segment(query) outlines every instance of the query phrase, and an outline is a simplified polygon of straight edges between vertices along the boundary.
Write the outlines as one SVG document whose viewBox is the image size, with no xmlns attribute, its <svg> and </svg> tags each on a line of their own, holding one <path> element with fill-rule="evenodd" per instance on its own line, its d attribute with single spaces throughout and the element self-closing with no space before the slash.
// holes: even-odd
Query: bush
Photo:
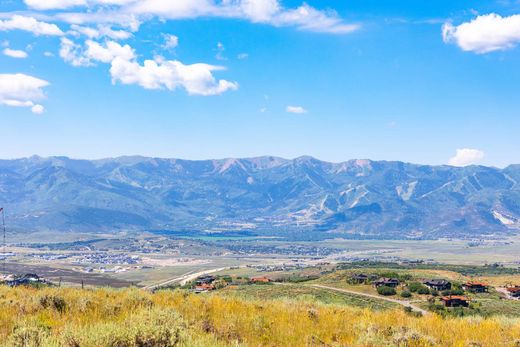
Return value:
<svg viewBox="0 0 520 347">
<path fill-rule="evenodd" d="M 41 297 L 40 298 L 40 305 L 44 308 L 50 308 L 55 310 L 61 313 L 65 312 L 65 311 L 67 307 L 66 301 L 62 297 L 53 295 L 45 295 Z"/>
<path fill-rule="evenodd" d="M 186 334 L 184 325 L 179 315 L 174 311 L 170 309 L 154 309 L 143 313 L 131 315 L 125 322 L 125 326 L 112 322 L 102 323 L 86 326 L 80 329 L 69 330 L 62 334 L 62 340 L 60 345 L 67 346 L 95 347 L 100 346 L 145 347 L 147 346 L 166 347 L 173 347 L 181 345 L 185 339 Z"/>
<path fill-rule="evenodd" d="M 377 292 L 381 295 L 388 296 L 394 295 L 396 294 L 396 290 L 394 288 L 386 286 L 381 286 L 377 288 Z"/>
<path fill-rule="evenodd" d="M 431 289 L 430 292 L 432 296 L 438 296 L 439 294 L 440 293 L 436 290 L 434 289 Z"/>
<path fill-rule="evenodd" d="M 422 295 L 426 295 L 430 294 L 430 289 L 425 286 L 420 287 L 417 291 L 417 293 Z"/>
<path fill-rule="evenodd" d="M 49 330 L 37 325 L 24 323 L 15 327 L 9 341 L 9 346 L 18 347 L 37 347 L 41 346 L 43 342 L 48 335 L 48 331 Z"/>
<path fill-rule="evenodd" d="M 412 297 L 412 295 L 410 291 L 406 290 L 402 292 L 401 292 L 400 296 L 404 298 L 408 298 Z"/>
<path fill-rule="evenodd" d="M 408 284 L 407 287 L 409 291 L 414 293 L 418 291 L 420 288 L 424 286 L 424 285 L 419 282 L 412 282 Z"/>
</svg>

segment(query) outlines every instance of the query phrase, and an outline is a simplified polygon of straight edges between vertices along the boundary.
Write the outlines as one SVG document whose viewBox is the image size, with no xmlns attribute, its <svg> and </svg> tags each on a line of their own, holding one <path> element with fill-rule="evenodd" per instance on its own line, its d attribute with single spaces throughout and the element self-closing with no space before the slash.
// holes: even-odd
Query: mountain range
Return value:
<svg viewBox="0 0 520 347">
<path fill-rule="evenodd" d="M 79 160 L 62 157 L 34 157 L 0 161 L 0 205 L 6 208 L 9 226 L 17 230 L 38 231 L 42 230 L 104 232 L 127 230 L 218 234 L 231 232 L 260 235 L 319 235 L 323 237 L 368 238 L 412 238 L 417 239 L 447 237 L 475 238 L 507 235 L 520 230 L 520 165 L 513 165 L 503 169 L 480 166 L 457 167 L 420 165 L 398 162 L 355 160 L 339 163 L 324 162 L 310 157 L 302 157 L 290 160 L 270 156 L 254 158 L 192 161 L 188 160 L 134 157 L 94 160 Z"/>
</svg>

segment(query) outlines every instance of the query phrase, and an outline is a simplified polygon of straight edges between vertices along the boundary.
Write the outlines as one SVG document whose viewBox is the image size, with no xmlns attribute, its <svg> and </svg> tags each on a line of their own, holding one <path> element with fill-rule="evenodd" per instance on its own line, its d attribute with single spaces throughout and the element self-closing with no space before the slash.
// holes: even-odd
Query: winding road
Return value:
<svg viewBox="0 0 520 347">
<path fill-rule="evenodd" d="M 410 307 L 414 311 L 420 312 L 424 315 L 430 314 L 429 312 L 415 305 L 410 301 L 405 301 L 377 295 L 365 293 L 358 292 L 346 289 L 339 288 L 322 285 L 315 284 L 310 286 L 317 288 L 330 290 L 344 293 L 349 294 L 368 297 L 380 300 L 382 300 L 398 304 L 405 307 Z"/>
<path fill-rule="evenodd" d="M 160 283 L 143 287 L 143 289 L 148 290 L 152 290 L 174 283 L 179 283 L 181 286 L 201 276 L 206 275 L 213 273 L 222 271 L 228 269 L 226 266 L 221 268 L 210 269 L 194 273 L 191 271 L 180 276 L 169 279 Z"/>
</svg>

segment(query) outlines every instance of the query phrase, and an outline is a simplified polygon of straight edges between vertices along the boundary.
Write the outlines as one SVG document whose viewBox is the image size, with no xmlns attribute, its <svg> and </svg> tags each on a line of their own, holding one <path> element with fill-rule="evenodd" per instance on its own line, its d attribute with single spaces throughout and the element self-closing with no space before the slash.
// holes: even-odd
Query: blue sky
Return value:
<svg viewBox="0 0 520 347">
<path fill-rule="evenodd" d="M 465 165 L 473 163 L 498 166 L 520 163 L 520 47 L 520 1 L 411 1 L 359 0 L 352 1 L 200 0 L 143 0 L 38 0 L 0 2 L 0 120 L 0 158 L 10 158 L 34 155 L 65 155 L 80 158 L 98 158 L 132 154 L 193 159 L 274 155 L 291 158 L 306 154 L 334 162 L 357 158 L 406 161 L 419 163 Z"/>
</svg>

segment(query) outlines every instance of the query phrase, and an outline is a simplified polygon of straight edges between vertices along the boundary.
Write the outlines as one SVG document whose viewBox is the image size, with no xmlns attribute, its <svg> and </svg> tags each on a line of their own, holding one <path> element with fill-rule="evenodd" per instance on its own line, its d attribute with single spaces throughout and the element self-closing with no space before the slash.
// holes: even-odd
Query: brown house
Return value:
<svg viewBox="0 0 520 347">
<path fill-rule="evenodd" d="M 200 293 L 214 290 L 215 288 L 213 284 L 203 283 L 199 285 L 196 285 L 195 289 L 195 293 Z"/>
<path fill-rule="evenodd" d="M 253 277 L 250 279 L 252 283 L 268 283 L 272 281 L 268 278 L 264 276 L 259 276 L 257 277 Z"/>
<path fill-rule="evenodd" d="M 446 307 L 468 307 L 469 303 L 469 299 L 467 297 L 463 296 L 445 296 L 441 298 L 441 300 Z"/>
<path fill-rule="evenodd" d="M 463 289 L 470 292 L 477 293 L 481 293 L 488 292 L 488 287 L 490 286 L 486 283 L 480 282 L 468 282 L 463 285 Z"/>
</svg>

